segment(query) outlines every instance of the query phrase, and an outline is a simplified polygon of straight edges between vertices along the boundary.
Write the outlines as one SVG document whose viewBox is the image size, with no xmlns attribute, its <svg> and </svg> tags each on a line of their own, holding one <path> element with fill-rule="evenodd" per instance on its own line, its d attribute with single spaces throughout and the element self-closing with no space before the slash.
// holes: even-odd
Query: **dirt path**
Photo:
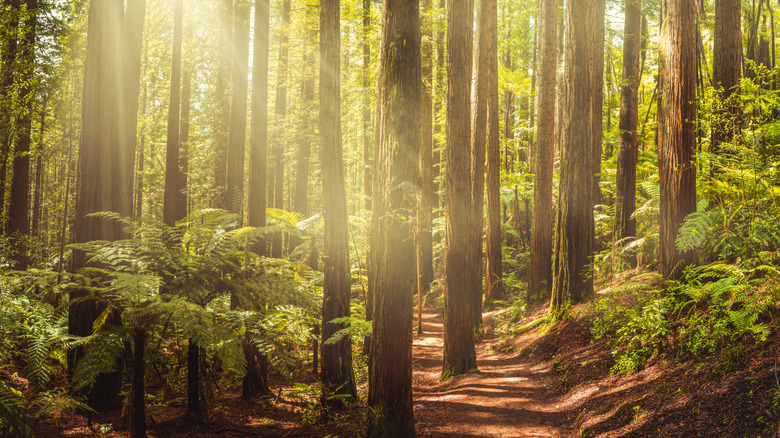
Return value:
<svg viewBox="0 0 780 438">
<path fill-rule="evenodd" d="M 443 321 L 441 315 L 426 313 L 424 317 L 424 335 L 415 335 L 413 350 L 414 376 L 414 407 L 418 436 L 427 437 L 557 437 L 564 431 L 559 427 L 565 420 L 553 391 L 556 380 L 548 363 L 519 359 L 517 352 L 531 339 L 521 339 L 514 353 L 502 354 L 489 351 L 490 346 L 496 341 L 489 336 L 477 346 L 479 373 L 458 376 L 443 383 L 439 383 L 442 362 L 443 340 Z"/>
</svg>

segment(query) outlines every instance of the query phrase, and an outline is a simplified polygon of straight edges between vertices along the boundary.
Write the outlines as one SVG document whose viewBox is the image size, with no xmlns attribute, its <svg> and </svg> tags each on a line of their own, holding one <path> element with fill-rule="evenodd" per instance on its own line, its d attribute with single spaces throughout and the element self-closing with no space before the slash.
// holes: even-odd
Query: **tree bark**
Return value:
<svg viewBox="0 0 780 438">
<path fill-rule="evenodd" d="M 133 346 L 131 403 L 130 434 L 131 438 L 146 438 L 145 390 L 145 347 L 147 335 L 145 327 L 134 327 L 133 332 Z"/>
<path fill-rule="evenodd" d="M 664 0 L 666 12 L 662 29 L 662 38 L 660 47 L 659 68 L 661 79 L 662 111 L 659 127 L 660 220 L 660 270 L 663 275 L 669 278 L 680 277 L 684 268 L 691 260 L 693 254 L 681 253 L 676 249 L 675 242 L 679 228 L 687 215 L 696 211 L 696 169 L 694 156 L 696 144 L 695 132 L 696 108 L 696 11 L 694 3 L 681 0 Z"/>
<path fill-rule="evenodd" d="M 181 72 L 183 13 L 184 5 L 182 0 L 176 0 L 174 4 L 174 14 L 172 53 L 168 115 L 164 201 L 163 212 L 163 222 L 169 226 L 173 226 L 186 215 L 186 212 L 179 209 L 177 204 L 178 192 L 180 188 L 179 180 L 183 177 L 179 165 L 181 91 Z"/>
<path fill-rule="evenodd" d="M 415 437 L 412 397 L 412 314 L 415 283 L 415 255 L 412 220 L 416 207 L 416 189 L 420 182 L 418 162 L 421 141 L 420 118 L 422 81 L 421 76 L 421 41 L 419 0 L 397 1 L 386 0 L 384 4 L 380 56 L 380 119 L 379 142 L 373 216 L 377 222 L 375 241 L 377 245 L 373 249 L 375 275 L 373 336 L 370 363 L 368 404 L 370 408 L 366 437 Z"/>
<path fill-rule="evenodd" d="M 713 120 L 711 151 L 714 156 L 721 152 L 722 144 L 731 142 L 735 136 L 739 135 L 741 124 L 741 106 L 739 101 L 742 57 L 741 12 L 741 2 L 737 0 L 718 0 L 716 3 L 715 18 L 713 62 L 713 82 L 719 96 L 717 109 L 717 113 Z M 713 173 L 718 171 L 718 164 L 713 162 Z"/>
<path fill-rule="evenodd" d="M 232 47 L 233 6 L 234 0 L 218 0 L 217 14 L 220 27 L 219 31 L 221 48 L 218 63 L 216 82 L 217 115 L 215 119 L 214 130 L 214 160 L 215 164 L 214 173 L 214 191 L 212 203 L 213 208 L 227 208 L 226 191 L 227 184 L 226 175 L 229 140 L 228 136 L 231 117 L 231 77 L 232 51 L 223 48 Z"/>
<path fill-rule="evenodd" d="M 13 165 L 13 178 L 11 184 L 8 225 L 8 234 L 14 238 L 14 259 L 16 263 L 16 269 L 23 270 L 27 268 L 31 262 L 27 240 L 30 234 L 30 152 L 32 132 L 34 70 L 37 29 L 38 0 L 25 0 L 26 8 L 23 22 L 24 36 L 21 40 L 21 79 L 19 100 L 24 109 L 18 121 L 17 133 L 18 137 L 15 147 Z"/>
<path fill-rule="evenodd" d="M 268 142 L 268 88 L 270 7 L 269 0 L 255 0 L 255 24 L 253 58 L 252 91 L 250 145 L 248 199 L 248 225 L 254 227 L 264 227 L 266 223 L 266 207 L 267 203 L 266 194 Z M 263 256 L 267 255 L 266 244 L 264 240 L 260 240 L 252 247 L 256 253 Z"/>
<path fill-rule="evenodd" d="M 491 302 L 502 298 L 503 292 L 502 256 L 501 251 L 502 240 L 501 225 L 500 175 L 501 173 L 499 127 L 498 81 L 497 0 L 481 0 L 480 4 L 484 26 L 481 31 L 486 34 L 483 41 L 485 45 L 480 47 L 485 53 L 484 73 L 487 117 L 486 122 L 487 170 L 487 227 L 486 260 L 486 299 Z"/>
<path fill-rule="evenodd" d="M 625 7 L 623 62 L 623 79 L 621 87 L 621 100 L 619 126 L 619 140 L 616 179 L 614 240 L 619 241 L 636 236 L 636 222 L 632 218 L 636 205 L 636 171 L 638 155 L 638 90 L 641 79 L 640 58 L 642 7 L 642 0 L 626 0 Z M 631 264 L 635 264 L 635 257 L 629 257 Z"/>
<path fill-rule="evenodd" d="M 553 170 L 556 136 L 555 125 L 558 53 L 558 7 L 557 0 L 541 0 L 539 12 L 540 34 L 539 86 L 537 142 L 534 154 L 534 202 L 531 243 L 531 265 L 527 301 L 531 302 L 535 297 L 540 297 L 552 288 L 552 261 L 554 212 L 553 211 Z"/>
<path fill-rule="evenodd" d="M 126 105 L 125 120 L 123 127 L 129 151 L 134 153 L 127 158 L 133 163 L 138 140 L 138 120 L 140 85 L 141 75 L 144 30 L 146 7 L 146 0 L 126 1 L 123 37 L 123 45 L 126 55 L 124 62 L 123 72 L 125 76 L 124 80 L 124 88 Z M 143 187 L 143 167 L 134 175 L 137 180 L 135 187 Z M 136 191 L 138 209 L 134 213 L 137 217 L 141 216 L 141 190 Z M 129 187 L 132 198 L 133 186 Z M 139 159 L 142 160 L 143 154 L 141 150 Z M 138 162 L 142 165 L 142 161 Z"/>
<path fill-rule="evenodd" d="M 433 182 L 432 178 L 433 162 L 433 109 L 432 105 L 433 85 L 433 74 L 432 23 L 421 23 L 427 35 L 421 41 L 422 82 L 423 86 L 420 101 L 421 146 L 419 157 L 419 172 L 421 180 L 417 192 L 418 198 L 416 252 L 417 257 L 418 333 L 423 333 L 422 320 L 422 309 L 424 298 L 429 290 L 434 277 L 433 266 L 432 229 L 432 208 Z M 427 17 L 431 17 L 432 0 L 425 0 L 423 6 L 425 10 L 422 15 Z"/>
<path fill-rule="evenodd" d="M 593 69 L 593 94 L 591 115 L 592 119 L 592 147 L 593 201 L 594 205 L 601 203 L 601 196 L 600 181 L 603 134 L 604 77 L 605 65 L 605 11 L 606 5 L 605 0 L 591 0 L 591 14 L 594 34 L 591 38 L 594 64 Z"/>
<path fill-rule="evenodd" d="M 282 16 L 277 83 L 275 107 L 276 125 L 274 139 L 274 154 L 275 162 L 274 167 L 273 204 L 274 208 L 283 209 L 284 156 L 284 128 L 287 111 L 287 80 L 289 49 L 289 42 L 290 0 L 284 0 L 282 6 Z M 271 256 L 275 258 L 281 258 L 283 251 L 282 246 L 283 242 L 281 232 L 273 233 Z"/>
<path fill-rule="evenodd" d="M 2 6 L 8 13 L 3 17 L 2 48 L 2 66 L 0 66 L 0 74 L 2 78 L 2 94 L 0 102 L 0 139 L 2 150 L 0 154 L 0 204 L 0 229 L 4 230 L 3 223 L 6 199 L 8 165 L 12 150 L 15 127 L 14 114 L 16 110 L 16 91 L 14 87 L 14 73 L 18 47 L 17 37 L 19 25 L 19 12 L 21 0 L 3 0 Z"/>
<path fill-rule="evenodd" d="M 127 187 L 132 184 L 132 160 L 128 163 L 122 161 L 128 156 L 126 138 L 121 135 L 121 85 L 120 54 L 116 49 L 120 44 L 123 19 L 123 0 L 104 0 L 90 3 L 87 39 L 87 47 L 82 104 L 82 135 L 79 153 L 79 172 L 78 195 L 76 202 L 75 241 L 81 243 L 96 240 L 116 240 L 123 237 L 121 225 L 114 221 L 86 216 L 93 212 L 112 211 L 128 217 L 132 211 L 132 200 Z M 91 407 L 101 409 L 118 405 L 118 396 L 121 378 L 119 371 L 99 377 L 87 397 Z M 91 300 L 72 305 L 69 314 L 69 334 L 85 336 L 92 334 L 92 323 L 104 309 Z M 73 251 L 73 272 L 86 265 L 87 260 L 83 251 Z M 71 301 L 87 295 L 87 290 L 78 289 L 71 293 Z M 80 356 L 77 351 L 68 356 L 72 367 Z M 112 316 L 110 320 L 118 322 L 118 316 Z"/>
<path fill-rule="evenodd" d="M 230 125 L 228 135 L 228 145 L 226 175 L 225 204 L 226 210 L 239 215 L 239 223 L 243 221 L 244 191 L 244 162 L 246 143 L 247 106 L 249 39 L 250 5 L 249 0 L 236 0 L 234 7 L 234 22 L 232 70 L 232 93 L 230 112 Z"/>
<path fill-rule="evenodd" d="M 592 26 L 593 12 L 592 6 L 585 2 L 566 2 L 566 44 L 561 141 L 561 178 L 559 186 L 559 206 L 556 224 L 556 236 L 553 269 L 554 276 L 550 313 L 559 318 L 568 305 L 578 303 L 593 292 L 593 281 L 589 266 L 592 260 L 594 233 L 593 200 L 593 135 L 592 98 L 596 81 L 594 63 L 592 57 L 593 38 L 596 33 Z"/>
<path fill-rule="evenodd" d="M 325 255 L 322 320 L 322 337 L 325 341 L 346 325 L 332 323 L 332 319 L 350 316 L 350 301 L 351 283 L 349 259 L 348 223 L 344 182 L 340 100 L 340 9 L 338 0 L 322 0 L 320 8 L 320 127 L 323 203 L 323 214 L 325 226 Z M 337 343 L 322 345 L 321 379 L 324 385 L 323 404 L 328 396 L 335 394 L 345 394 L 353 398 L 357 395 L 352 367 L 351 340 L 347 335 Z M 326 402 L 337 407 L 340 402 Z"/>
<path fill-rule="evenodd" d="M 445 288 L 444 348 L 442 380 L 458 374 L 471 372 L 477 369 L 475 346 L 475 325 L 473 307 L 474 296 L 481 291 L 479 278 L 473 275 L 474 266 L 482 265 L 475 257 L 476 252 L 473 247 L 473 218 L 472 178 L 470 96 L 472 74 L 473 4 L 472 0 L 452 0 L 448 7 L 447 46 L 447 79 L 446 162 L 445 241 Z"/>
</svg>

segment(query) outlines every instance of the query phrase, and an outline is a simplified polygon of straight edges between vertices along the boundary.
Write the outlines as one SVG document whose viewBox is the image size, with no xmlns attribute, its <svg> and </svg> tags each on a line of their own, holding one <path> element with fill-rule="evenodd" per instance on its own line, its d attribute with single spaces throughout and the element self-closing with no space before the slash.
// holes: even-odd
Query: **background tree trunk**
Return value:
<svg viewBox="0 0 780 438">
<path fill-rule="evenodd" d="M 179 210 L 177 201 L 180 185 L 179 181 L 183 178 L 179 164 L 180 134 L 181 80 L 183 17 L 183 11 L 184 7 L 183 0 L 174 1 L 172 56 L 168 113 L 165 184 L 163 215 L 163 221 L 169 226 L 175 226 L 177 221 L 181 219 L 186 215 L 186 211 Z"/>
<path fill-rule="evenodd" d="M 243 219 L 244 162 L 246 142 L 248 72 L 249 42 L 250 2 L 246 0 L 236 0 L 234 8 L 234 22 L 232 70 L 232 87 L 226 173 L 225 209 L 239 215 L 239 224 Z"/>
<path fill-rule="evenodd" d="M 614 239 L 618 241 L 636 236 L 636 221 L 631 218 L 635 210 L 636 205 L 636 171 L 638 155 L 638 91 L 641 79 L 640 58 L 642 7 L 641 0 L 626 0 L 625 7 L 623 62 L 623 79 L 621 87 L 621 99 L 619 129 L 619 142 L 617 162 L 615 204 L 615 218 Z M 635 264 L 635 257 L 630 257 L 631 264 Z"/>
<path fill-rule="evenodd" d="M 274 208 L 283 209 L 284 157 L 284 133 L 285 119 L 287 115 L 287 79 L 289 51 L 289 32 L 288 28 L 290 20 L 290 0 L 284 0 L 282 6 L 282 17 L 280 41 L 280 46 L 275 107 L 276 121 L 274 140 L 274 156 L 275 162 L 274 166 L 273 203 Z M 281 258 L 283 251 L 282 246 L 283 242 L 281 232 L 273 233 L 271 256 L 275 258 Z"/>
<path fill-rule="evenodd" d="M 218 113 L 215 119 L 214 132 L 214 160 L 215 164 L 214 173 L 214 195 L 212 203 L 214 208 L 227 208 L 226 193 L 227 182 L 226 178 L 227 160 L 229 145 L 228 134 L 231 116 L 231 78 L 232 50 L 220 50 L 216 81 L 216 96 Z M 232 47 L 233 9 L 234 0 L 218 0 L 217 13 L 220 25 L 220 48 Z"/>
<path fill-rule="evenodd" d="M 485 69 L 484 74 L 487 116 L 486 122 L 487 170 L 487 222 L 486 257 L 486 299 L 491 302 L 502 297 L 502 258 L 501 249 L 502 245 L 500 185 L 501 164 L 500 159 L 498 84 L 497 0 L 481 0 L 482 17 L 484 25 L 482 32 L 486 34 L 481 48 L 485 53 Z"/>
<path fill-rule="evenodd" d="M 534 151 L 534 204 L 532 224 L 530 277 L 527 300 L 531 302 L 535 297 L 540 297 L 552 288 L 553 210 L 553 164 L 555 149 L 555 121 L 558 55 L 558 0 L 541 0 L 539 9 L 540 43 L 538 110 L 539 118 L 536 147 Z"/>
<path fill-rule="evenodd" d="M 713 121 L 711 151 L 715 156 L 720 152 L 721 144 L 731 142 L 734 136 L 738 135 L 741 127 L 741 106 L 739 100 L 742 58 L 741 11 L 741 2 L 737 0 L 718 0 L 716 3 L 714 37 L 713 66 L 713 79 L 714 85 L 718 90 L 720 103 Z M 718 170 L 716 163 L 713 167 L 714 171 Z"/>
<path fill-rule="evenodd" d="M 340 9 L 338 0 L 322 0 L 320 10 L 320 125 L 323 202 L 323 214 L 325 225 L 325 255 L 322 319 L 322 337 L 325 341 L 345 325 L 331 323 L 333 319 L 350 315 L 350 301 L 351 283 L 349 259 L 348 221 L 344 186 L 340 99 Z M 322 345 L 322 364 L 321 377 L 324 385 L 323 404 L 329 395 L 336 394 L 356 395 L 355 381 L 352 366 L 351 339 L 348 335 L 338 342 Z"/>
</svg>

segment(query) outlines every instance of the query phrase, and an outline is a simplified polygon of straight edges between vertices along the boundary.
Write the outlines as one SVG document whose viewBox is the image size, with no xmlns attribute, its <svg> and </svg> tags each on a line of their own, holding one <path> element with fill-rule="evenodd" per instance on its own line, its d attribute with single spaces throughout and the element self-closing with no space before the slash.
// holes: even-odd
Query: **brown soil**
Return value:
<svg viewBox="0 0 780 438">
<path fill-rule="evenodd" d="M 414 335 L 414 407 L 418 437 L 767 437 L 776 436 L 780 415 L 775 406 L 780 405 L 780 380 L 776 358 L 780 356 L 780 339 L 777 335 L 758 347 L 746 342 L 743 358 L 731 372 L 717 374 L 712 364 L 703 364 L 677 357 L 670 353 L 660 355 L 644 370 L 629 376 L 611 376 L 612 354 L 603 341 L 593 342 L 586 319 L 582 316 L 564 321 L 547 333 L 543 327 L 512 339 L 501 339 L 494 333 L 492 317 L 500 312 L 485 313 L 486 335 L 477 348 L 479 372 L 459 376 L 440 383 L 443 329 L 441 315 L 424 313 L 424 335 Z M 297 397 L 288 383 L 276 381 L 278 397 L 266 402 L 242 402 L 238 386 L 223 388 L 215 398 L 215 411 L 205 424 L 185 417 L 182 403 L 165 394 L 169 403 L 150 409 L 149 437 L 239 437 L 248 436 L 289 437 L 360 436 L 364 428 L 365 406 L 355 407 L 327 422 L 311 425 L 301 425 L 303 416 L 315 417 L 319 413 L 309 405 L 314 400 Z M 36 424 L 37 436 L 118 437 L 127 435 L 119 412 L 110 412 L 93 418 L 93 428 L 88 428 L 86 419 L 80 416 L 49 417 Z M 546 305 L 529 308 L 528 322 L 544 314 Z M 112 424 L 111 432 L 100 435 L 98 424 Z M 314 375 L 308 374 L 306 380 L 314 383 Z"/>
</svg>

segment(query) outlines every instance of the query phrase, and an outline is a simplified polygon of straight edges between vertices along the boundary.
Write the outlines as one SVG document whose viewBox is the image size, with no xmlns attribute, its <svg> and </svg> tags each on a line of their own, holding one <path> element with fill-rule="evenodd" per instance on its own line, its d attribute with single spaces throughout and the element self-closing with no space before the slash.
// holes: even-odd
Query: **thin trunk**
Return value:
<svg viewBox="0 0 780 438">
<path fill-rule="evenodd" d="M 44 138 L 46 123 L 46 105 L 44 101 L 44 106 L 41 112 L 39 145 L 36 156 L 35 187 L 33 201 L 33 213 L 32 228 L 31 232 L 33 237 L 40 238 L 41 232 L 40 221 L 41 223 L 42 203 L 42 197 L 43 189 L 42 185 L 43 179 L 43 156 L 45 152 L 45 145 Z"/>
<path fill-rule="evenodd" d="M 322 336 L 325 341 L 345 325 L 331 322 L 335 318 L 350 316 L 350 294 L 351 290 L 349 260 L 348 222 L 344 181 L 340 102 L 341 98 L 339 57 L 340 49 L 339 0 L 322 0 L 320 12 L 320 127 L 323 203 L 323 215 L 325 226 L 325 255 L 322 319 Z M 323 402 L 337 407 L 341 402 L 327 401 L 327 397 L 334 394 L 344 394 L 353 398 L 357 395 L 352 367 L 351 339 L 347 336 L 334 344 L 322 344 L 322 362 Z"/>
<path fill-rule="evenodd" d="M 202 358 L 205 352 L 197 343 L 194 339 L 190 339 L 188 344 L 187 381 L 187 412 L 197 417 L 199 417 L 206 412 L 205 396 L 203 374 L 203 370 L 201 366 Z"/>
<path fill-rule="evenodd" d="M 427 37 L 422 39 L 421 55 L 423 87 L 420 100 L 421 147 L 419 157 L 419 165 L 420 183 L 417 190 L 418 202 L 417 220 L 418 224 L 416 243 L 418 307 L 418 326 L 417 331 L 420 335 L 423 331 L 422 320 L 422 309 L 424 298 L 430 289 L 430 285 L 434 278 L 433 265 L 432 226 L 432 208 L 433 182 L 432 178 L 433 156 L 433 109 L 432 105 L 433 85 L 433 68 L 432 23 L 426 21 L 421 24 Z M 424 0 L 424 11 L 421 15 L 431 18 L 432 0 Z"/>
<path fill-rule="evenodd" d="M 269 0 L 255 0 L 255 31 L 254 35 L 251 118 L 248 199 L 248 225 L 254 227 L 262 227 L 266 225 L 266 198 L 268 135 L 268 80 L 269 58 L 269 35 L 270 9 Z M 266 242 L 260 239 L 254 246 L 254 252 L 263 256 L 267 255 Z"/>
<path fill-rule="evenodd" d="M 593 94 L 591 115 L 592 119 L 592 153 L 593 197 L 592 201 L 594 205 L 601 203 L 601 197 L 600 180 L 603 132 L 604 81 L 605 61 L 605 11 L 606 5 L 605 0 L 593 0 L 591 4 L 592 11 L 591 13 L 593 30 L 595 34 L 591 37 L 594 63 L 593 67 Z"/>
<path fill-rule="evenodd" d="M 740 89 L 739 84 L 741 76 L 742 43 L 741 28 L 741 2 L 737 0 L 721 0 L 716 4 L 713 61 L 713 82 L 719 95 L 719 103 L 716 108 L 718 115 L 713 119 L 711 153 L 717 156 L 721 151 L 722 145 L 730 143 L 739 133 L 741 126 L 741 106 L 739 101 Z M 717 160 L 713 160 L 712 172 L 717 174 L 720 170 Z"/>
<path fill-rule="evenodd" d="M 383 13 L 380 70 L 380 117 L 379 142 L 373 216 L 377 223 L 375 240 L 378 244 L 372 248 L 375 274 L 373 341 L 370 360 L 368 404 L 370 408 L 366 437 L 416 437 L 412 399 L 412 323 L 413 297 L 415 286 L 415 254 L 412 221 L 407 219 L 414 216 L 416 208 L 415 186 L 420 183 L 418 161 L 421 143 L 420 116 L 422 83 L 421 74 L 421 45 L 419 0 L 400 2 L 385 0 Z"/>
<path fill-rule="evenodd" d="M 146 438 L 145 388 L 144 378 L 145 374 L 145 347 L 147 335 L 145 327 L 134 327 L 133 334 L 132 384 L 131 391 L 132 396 L 131 405 L 130 432 L 131 438 Z"/>
<path fill-rule="evenodd" d="M 228 144 L 226 173 L 225 206 L 226 210 L 239 215 L 239 223 L 243 222 L 244 192 L 244 167 L 246 143 L 248 71 L 250 15 L 250 0 L 236 0 L 234 7 L 234 22 L 232 72 L 232 93 L 230 112 L 230 126 L 228 134 Z"/>
<path fill-rule="evenodd" d="M 371 86 L 370 75 L 370 63 L 371 47 L 369 42 L 369 38 L 371 30 L 371 0 L 363 0 L 362 5 L 362 41 L 363 53 L 362 76 L 363 98 L 362 102 L 363 110 L 362 119 L 363 163 L 364 168 L 363 175 L 365 206 L 367 210 L 371 210 L 371 190 L 372 186 L 371 157 L 371 121 L 370 94 L 369 90 Z"/>
<path fill-rule="evenodd" d="M 179 181 L 182 177 L 179 166 L 180 133 L 181 85 L 182 30 L 183 24 L 183 14 L 184 4 L 183 0 L 175 0 L 174 11 L 172 56 L 168 113 L 165 183 L 163 214 L 163 221 L 169 226 L 175 226 L 177 221 L 181 220 L 186 213 L 178 209 L 177 200 L 180 185 Z"/>
<path fill-rule="evenodd" d="M 486 54 L 484 75 L 486 98 L 486 109 L 487 113 L 486 124 L 487 170 L 487 217 L 486 268 L 485 279 L 486 287 L 485 298 L 491 302 L 502 298 L 502 275 L 500 199 L 500 182 L 501 166 L 500 157 L 498 83 L 497 0 L 481 0 L 482 17 L 484 21 L 482 32 L 486 34 L 484 39 L 485 45 L 480 47 Z M 530 117 L 533 126 L 533 110 Z"/>
<path fill-rule="evenodd" d="M 640 58 L 642 7 L 641 0 L 626 0 L 625 11 L 623 60 L 623 79 L 621 87 L 621 99 L 619 129 L 619 140 L 616 177 L 614 241 L 619 241 L 636 236 L 636 221 L 632 218 L 636 205 L 636 171 L 638 155 L 638 90 L 641 79 Z M 629 257 L 629 262 L 635 265 L 635 257 Z"/>
<path fill-rule="evenodd" d="M 24 108 L 19 120 L 17 129 L 18 139 L 15 146 L 13 164 L 13 177 L 11 185 L 8 222 L 8 234 L 15 238 L 14 247 L 14 259 L 16 263 L 16 269 L 23 270 L 29 266 L 31 260 L 27 243 L 27 238 L 30 234 L 30 154 L 32 131 L 33 101 L 34 103 L 33 86 L 37 30 L 38 0 L 25 0 L 26 8 L 23 22 L 24 36 L 21 40 L 21 80 L 19 102 Z"/>
<path fill-rule="evenodd" d="M 2 150 L 0 154 L 0 204 L 0 230 L 6 230 L 2 227 L 4 218 L 7 187 L 7 177 L 8 167 L 15 135 L 14 116 L 17 104 L 14 75 L 18 44 L 17 36 L 19 25 L 19 12 L 21 0 L 3 0 L 2 6 L 7 12 L 3 18 L 2 61 L 0 68 L 0 74 L 2 82 L 2 87 L 0 99 L 0 146 Z"/>
<path fill-rule="evenodd" d="M 189 194 L 188 188 L 189 166 L 189 158 L 190 150 L 189 146 L 190 120 L 191 92 L 192 69 L 188 67 L 184 70 L 182 87 L 180 117 L 179 126 L 180 130 L 179 137 L 179 151 L 178 172 L 176 196 L 176 209 L 179 215 L 186 217 L 189 212 L 188 206 Z"/>
<path fill-rule="evenodd" d="M 227 184 L 226 175 L 229 140 L 228 136 L 231 117 L 231 68 L 233 51 L 225 49 L 232 46 L 233 4 L 235 0 L 218 0 L 217 13 L 219 23 L 220 47 L 224 48 L 220 52 L 216 80 L 216 92 L 217 112 L 214 123 L 214 192 L 212 202 L 213 208 L 227 208 L 226 190 Z"/>
<path fill-rule="evenodd" d="M 275 158 L 274 173 L 274 184 L 273 207 L 279 209 L 283 208 L 284 157 L 284 127 L 287 114 L 287 73 L 288 69 L 289 45 L 290 0 L 284 0 L 282 7 L 282 16 L 279 59 L 275 107 L 276 127 L 274 138 L 274 154 Z M 271 257 L 282 258 L 282 234 L 278 232 L 272 236 L 272 244 Z"/>
<path fill-rule="evenodd" d="M 126 56 L 123 60 L 124 88 L 126 105 L 125 118 L 123 126 L 125 140 L 128 145 L 129 163 L 133 162 L 137 145 L 139 100 L 141 72 L 143 54 L 143 40 L 146 6 L 146 0 L 135 0 L 133 1 L 126 1 L 123 40 L 123 46 Z M 138 198 L 136 205 L 142 205 L 140 201 L 143 184 L 143 169 L 142 166 L 138 173 L 133 172 L 137 181 L 134 187 L 140 187 L 136 194 Z M 141 217 L 141 208 L 137 207 L 136 217 Z M 132 199 L 133 184 L 129 188 Z M 143 92 L 146 93 L 146 86 Z"/>
</svg>

